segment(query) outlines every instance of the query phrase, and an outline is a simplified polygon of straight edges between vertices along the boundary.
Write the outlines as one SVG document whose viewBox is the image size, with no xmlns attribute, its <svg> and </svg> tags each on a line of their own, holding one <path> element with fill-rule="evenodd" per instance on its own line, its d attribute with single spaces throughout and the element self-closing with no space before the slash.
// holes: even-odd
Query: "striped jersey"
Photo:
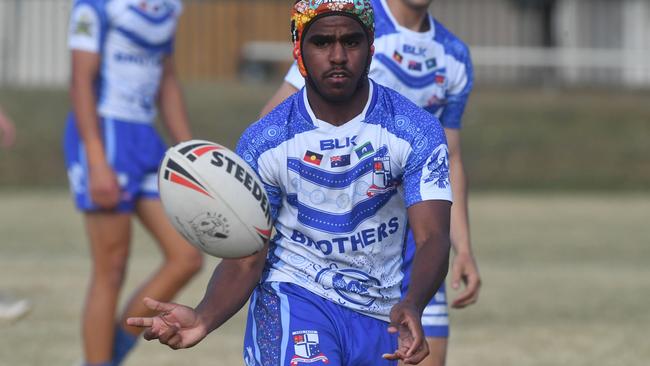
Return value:
<svg viewBox="0 0 650 366">
<path fill-rule="evenodd" d="M 237 151 L 259 175 L 267 190 L 277 233 L 272 239 L 263 281 L 295 283 L 322 297 L 367 315 L 386 320 L 391 308 L 401 297 L 400 284 L 403 276 L 401 268 L 407 224 L 406 207 L 425 200 L 451 200 L 447 146 L 443 129 L 437 119 L 394 91 L 371 81 L 370 95 L 364 110 L 359 116 L 338 127 L 317 119 L 308 102 L 304 88 L 286 100 L 261 120 L 250 126 L 241 137 Z"/>
<path fill-rule="evenodd" d="M 135 122 L 150 123 L 154 120 L 156 113 L 156 101 L 162 73 L 164 57 L 172 53 L 178 18 L 182 10 L 181 0 L 76 0 L 72 11 L 69 32 L 69 49 L 101 54 L 101 67 L 96 86 L 98 102 L 98 114 L 103 117 L 112 118 Z"/>
</svg>

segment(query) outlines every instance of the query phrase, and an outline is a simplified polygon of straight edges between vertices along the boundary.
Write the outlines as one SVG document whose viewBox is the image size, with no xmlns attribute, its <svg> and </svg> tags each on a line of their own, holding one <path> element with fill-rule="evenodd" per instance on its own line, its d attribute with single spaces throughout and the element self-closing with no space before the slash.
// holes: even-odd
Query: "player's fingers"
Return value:
<svg viewBox="0 0 650 366">
<path fill-rule="evenodd" d="M 460 288 L 462 277 L 463 270 L 461 265 L 453 265 L 451 271 L 451 284 L 453 289 L 457 289 Z"/>
<path fill-rule="evenodd" d="M 394 325 L 391 324 L 387 329 L 388 332 L 392 334 L 393 334 L 398 332 L 398 327 Z"/>
<path fill-rule="evenodd" d="M 131 317 L 126 320 L 127 325 L 131 326 L 142 327 L 151 327 L 153 324 L 153 318 L 147 317 Z"/>
<path fill-rule="evenodd" d="M 148 341 L 150 341 L 158 338 L 159 335 L 157 331 L 151 328 L 147 328 L 143 333 L 143 338 Z"/>
<path fill-rule="evenodd" d="M 143 298 L 143 303 L 150 309 L 159 312 L 168 312 L 173 310 L 176 306 L 175 304 L 161 302 L 151 298 L 147 297 Z"/>
<path fill-rule="evenodd" d="M 452 303 L 452 307 L 457 308 L 463 308 L 470 305 L 475 303 L 477 301 L 481 283 L 479 278 L 475 275 L 467 277 L 467 285 L 466 289 L 457 296 Z"/>
<path fill-rule="evenodd" d="M 386 353 L 382 354 L 382 358 L 386 359 L 387 360 L 399 360 L 400 358 L 397 354 L 396 352 L 392 353 Z"/>
<path fill-rule="evenodd" d="M 424 336 L 423 331 L 420 325 L 415 322 L 411 320 L 407 322 L 408 330 L 411 334 L 412 340 L 405 355 L 407 357 L 411 357 L 418 352 L 419 349 L 426 345 Z"/>
<path fill-rule="evenodd" d="M 183 348 L 182 343 L 182 337 L 179 333 L 175 333 L 167 342 L 167 345 L 171 348 L 175 350 L 178 349 Z"/>
<path fill-rule="evenodd" d="M 168 345 L 170 345 L 170 339 L 172 339 L 178 332 L 178 328 L 174 326 L 168 327 L 165 331 L 160 334 L 159 339 L 160 343 Z"/>
</svg>

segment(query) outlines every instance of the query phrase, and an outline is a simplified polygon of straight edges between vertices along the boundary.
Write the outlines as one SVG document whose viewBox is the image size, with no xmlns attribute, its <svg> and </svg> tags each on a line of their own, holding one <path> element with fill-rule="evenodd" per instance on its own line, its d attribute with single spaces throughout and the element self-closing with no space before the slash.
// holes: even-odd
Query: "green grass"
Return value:
<svg viewBox="0 0 650 366">
<path fill-rule="evenodd" d="M 561 90 L 509 90 L 477 89 L 471 99 L 464 119 L 463 142 L 464 157 L 472 188 L 476 190 L 634 190 L 647 192 L 650 185 L 650 107 L 648 92 L 620 92 Z M 0 102 L 16 121 L 19 133 L 17 146 L 11 151 L 0 151 L 0 185 L 17 187 L 44 186 L 63 187 L 66 183 L 60 144 L 68 103 L 65 90 L 0 90 Z M 232 84 L 193 84 L 185 88 L 191 121 L 196 137 L 216 141 L 233 148 L 239 136 L 249 123 L 255 120 L 262 106 L 275 89 L 277 83 L 248 85 Z"/>
<path fill-rule="evenodd" d="M 645 365 L 650 357 L 646 334 L 650 326 L 650 269 L 647 264 L 650 257 L 648 214 L 650 210 L 650 196 L 646 194 L 476 194 L 471 197 L 471 214 L 474 245 L 484 283 L 479 303 L 464 310 L 451 310 L 452 331 L 448 366 L 478 365 L 485 366 L 522 366 L 594 366 Z M 0 232 L 3 236 L 0 251 L 0 289 L 31 299 L 35 307 L 29 316 L 14 324 L 0 323 L 0 366 L 72 365 L 80 357 L 79 316 L 89 272 L 89 259 L 80 217 L 74 210 L 66 192 L 53 190 L 28 190 L 21 192 L 0 192 Z M 241 347 L 246 313 L 242 312 L 192 350 L 171 351 L 155 342 L 143 342 L 125 365 L 193 366 L 198 365 L 241 365 Z M 150 239 L 138 227 L 126 287 L 132 290 L 158 262 L 159 255 Z M 211 258 L 206 270 L 181 294 L 180 301 L 192 305 L 200 300 L 215 260 Z"/>
</svg>

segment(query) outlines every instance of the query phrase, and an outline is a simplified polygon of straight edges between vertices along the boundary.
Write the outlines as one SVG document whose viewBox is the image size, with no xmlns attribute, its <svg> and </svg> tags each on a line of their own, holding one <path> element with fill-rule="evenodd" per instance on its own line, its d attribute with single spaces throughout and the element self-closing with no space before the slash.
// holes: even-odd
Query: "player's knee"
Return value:
<svg viewBox="0 0 650 366">
<path fill-rule="evenodd" d="M 101 282 L 105 285 L 115 288 L 120 288 L 124 282 L 127 266 L 127 257 L 125 253 L 124 255 L 108 255 L 100 260 L 95 262 L 93 268 L 93 279 L 97 282 Z"/>
<path fill-rule="evenodd" d="M 181 272 L 181 276 L 186 277 L 191 277 L 200 272 L 203 266 L 204 258 L 201 252 L 194 248 L 190 248 L 193 250 L 186 250 L 168 259 L 172 264 L 173 268 Z"/>
</svg>

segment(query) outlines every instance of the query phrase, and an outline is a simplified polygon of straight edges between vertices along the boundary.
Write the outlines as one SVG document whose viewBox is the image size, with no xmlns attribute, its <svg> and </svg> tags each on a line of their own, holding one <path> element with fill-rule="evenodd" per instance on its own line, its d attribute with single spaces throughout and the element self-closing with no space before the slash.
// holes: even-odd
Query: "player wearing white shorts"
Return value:
<svg viewBox="0 0 650 366">
<path fill-rule="evenodd" d="M 375 10 L 376 34 L 374 58 L 370 68 L 370 78 L 395 90 L 440 119 L 445 131 L 449 147 L 451 180 L 455 200 L 452 211 L 451 238 L 455 253 L 452 269 L 451 284 L 454 289 L 458 289 L 462 280 L 467 288 L 454 299 L 452 306 L 459 309 L 477 301 L 480 285 L 480 278 L 470 244 L 467 202 L 467 184 L 461 155 L 460 134 L 462 116 L 473 84 L 472 65 L 468 47 L 427 12 L 433 0 L 371 0 Z M 445 286 L 443 285 L 427 306 L 422 321 L 432 353 L 422 364 L 432 366 L 441 366 L 445 364 L 449 324 Z M 304 85 L 304 81 L 295 63 L 286 76 L 284 83 L 262 111 L 263 116 L 272 108 Z M 407 286 L 410 279 L 408 274 L 414 247 L 413 238 L 409 234 L 405 267 L 405 279 L 402 285 Z"/>
<path fill-rule="evenodd" d="M 145 299 L 148 306 L 161 312 L 156 318 L 129 318 L 128 323 L 146 327 L 145 339 L 156 339 L 174 349 L 192 347 L 234 314 L 251 297 L 244 347 L 244 362 L 249 366 L 297 366 L 301 364 L 360 366 L 396 365 L 398 360 L 417 365 L 428 353 L 420 319 L 427 301 L 444 280 L 448 266 L 451 195 L 445 135 L 438 119 L 399 94 L 366 77 L 373 50 L 374 31 L 373 12 L 369 1 L 333 0 L 318 2 L 305 0 L 295 3 L 292 19 L 295 55 L 307 85 L 245 131 L 236 151 L 259 175 L 267 191 L 277 233 L 261 253 L 239 260 L 224 260 L 217 266 L 202 302 L 195 308 Z M 416 250 L 412 267 L 412 280 L 407 293 L 402 293 L 402 265 L 408 224 L 414 233 Z"/>
<path fill-rule="evenodd" d="M 128 327 L 123 320 L 130 316 L 143 316 L 153 313 L 139 301 L 144 295 L 170 299 L 201 269 L 202 253 L 184 241 L 167 220 L 158 197 L 156 173 L 166 147 L 153 126 L 157 104 L 161 104 L 164 120 L 174 141 L 183 141 L 191 137 L 184 106 L 171 57 L 177 21 L 182 9 L 180 0 L 75 0 L 73 7 L 69 32 L 69 45 L 72 52 L 72 76 L 70 90 L 73 107 L 67 122 L 64 145 L 70 186 L 77 208 L 82 211 L 90 245 L 93 268 L 82 318 L 84 365 L 118 366 L 135 343 L 141 328 Z M 118 301 L 128 261 L 131 236 L 131 218 L 137 217 L 156 240 L 165 259 L 158 270 L 143 283 L 128 302 L 121 315 L 117 314 Z"/>
</svg>

